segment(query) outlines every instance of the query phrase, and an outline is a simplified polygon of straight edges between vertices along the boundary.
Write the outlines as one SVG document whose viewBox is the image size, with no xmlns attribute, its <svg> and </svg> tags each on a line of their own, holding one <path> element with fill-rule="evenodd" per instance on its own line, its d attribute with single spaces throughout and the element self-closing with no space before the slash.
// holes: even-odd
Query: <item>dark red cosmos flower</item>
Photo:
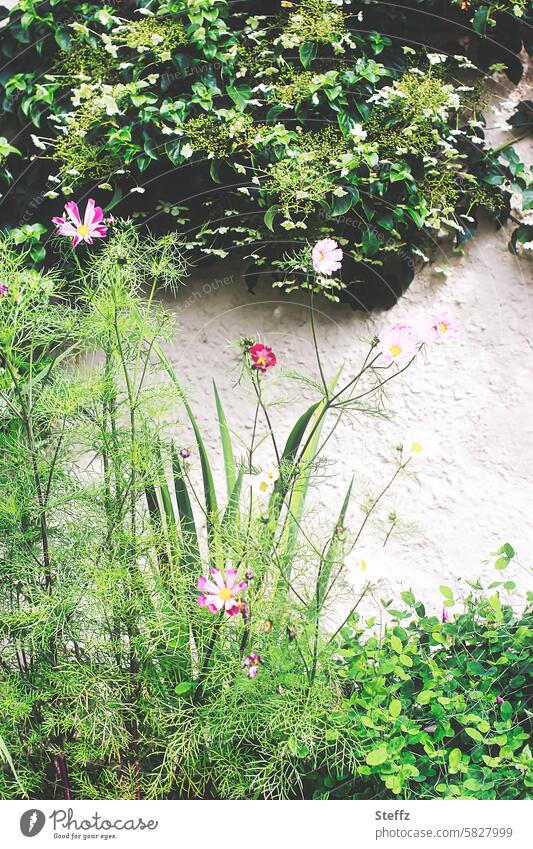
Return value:
<svg viewBox="0 0 533 849">
<path fill-rule="evenodd" d="M 276 365 L 277 359 L 271 347 L 258 343 L 249 348 L 248 352 L 252 360 L 253 366 L 263 373 L 267 372 L 267 369 Z"/>
</svg>

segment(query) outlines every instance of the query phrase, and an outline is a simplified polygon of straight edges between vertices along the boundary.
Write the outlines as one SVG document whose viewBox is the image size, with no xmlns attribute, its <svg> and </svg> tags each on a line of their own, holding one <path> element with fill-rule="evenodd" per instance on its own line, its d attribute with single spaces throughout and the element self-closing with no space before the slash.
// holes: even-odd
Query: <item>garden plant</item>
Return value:
<svg viewBox="0 0 533 849">
<path fill-rule="evenodd" d="M 510 247 L 515 252 L 531 245 L 531 175 L 511 144 L 531 131 L 531 101 L 522 101 L 510 121 L 511 135 L 495 148 L 484 138 L 494 74 L 509 75 L 497 90 L 497 101 L 505 99 L 509 83 L 521 79 L 523 50 L 531 50 L 532 9 L 529 3 L 414 0 L 398 5 L 330 0 L 241 4 L 219 0 L 118 0 L 114 3 L 22 0 L 12 11 L 0 39 L 3 67 L 0 90 L 9 136 L 0 148 L 1 179 L 5 188 L 4 214 L 20 242 L 29 242 L 34 262 L 46 259 L 42 222 L 60 197 L 99 190 L 106 210 L 144 222 L 153 231 L 164 233 L 177 224 L 188 231 L 187 250 L 207 262 L 236 252 L 248 262 L 247 285 L 252 291 L 266 271 L 288 290 L 309 284 L 301 246 L 325 236 L 336 239 L 346 250 L 344 266 L 338 284 L 318 284 L 325 294 L 346 300 L 356 309 L 391 306 L 411 282 L 416 270 L 431 258 L 437 240 L 447 233 L 458 249 L 475 234 L 480 216 L 488 216 L 498 228 L 510 217 L 512 194 L 521 199 Z M 429 23 L 439 20 L 432 43 L 428 43 Z M 280 248 L 287 262 L 279 268 Z"/>
<path fill-rule="evenodd" d="M 239 387 L 252 389 L 256 402 L 251 440 L 237 439 L 215 386 L 213 391 L 226 479 L 226 495 L 216 491 L 210 458 L 186 393 L 163 349 L 174 329 L 169 315 L 153 300 L 157 288 L 178 285 L 187 269 L 176 238 L 141 239 L 129 222 L 102 223 L 102 211 L 90 200 L 84 218 L 75 203 L 54 220 L 61 240 L 74 246 L 77 273 L 66 281 L 60 268 L 40 271 L 27 267 L 27 252 L 7 236 L 1 251 L 1 276 L 6 283 L 1 304 L 2 375 L 1 466 L 1 649 L 0 730 L 6 761 L 0 780 L 3 798 L 235 798 L 450 797 L 523 798 L 531 781 L 527 663 L 531 637 L 531 609 L 518 612 L 507 601 L 515 583 L 496 581 L 487 590 L 473 582 L 467 598 L 455 601 L 451 588 L 442 585 L 442 615 L 427 615 L 423 604 L 406 590 L 400 608 L 380 596 L 379 581 L 396 517 L 389 514 L 383 538 L 369 548 L 366 523 L 382 506 L 389 489 L 424 455 L 424 444 L 412 437 L 391 448 L 390 476 L 370 501 L 358 527 L 344 526 L 352 484 L 320 540 L 308 524 L 305 501 L 320 472 L 324 447 L 343 416 L 370 417 L 383 414 L 388 382 L 409 379 L 409 368 L 418 357 L 438 356 L 441 345 L 453 344 L 459 327 L 448 313 L 390 325 L 370 341 L 360 364 L 328 375 L 310 322 L 321 380 L 317 382 L 284 367 L 266 341 L 241 338 L 233 349 Z M 269 382 L 276 371 L 303 386 L 310 399 L 283 443 L 271 427 Z M 340 263 L 339 249 L 319 242 L 310 255 L 317 279 Z M 188 420 L 195 442 L 178 445 L 169 433 L 169 420 Z M 328 615 L 335 600 L 344 602 L 347 616 L 333 628 Z M 508 543 L 497 554 L 496 569 L 505 569 L 516 554 Z M 371 595 L 381 613 L 361 617 L 360 604 Z M 258 467 L 257 451 L 267 443 L 271 464 Z"/>
<path fill-rule="evenodd" d="M 520 260 L 533 248 L 531 170 L 512 145 L 531 134 L 531 100 L 517 101 L 498 145 L 486 133 L 489 114 L 522 79 L 532 45 L 533 10 L 528 0 L 463 0 L 236 2 L 229 0 L 22 0 L 1 14 L 0 261 L 0 798 L 5 800 L 336 799 L 526 799 L 533 785 L 531 734 L 532 595 L 514 579 L 532 573 L 509 541 L 487 554 L 494 580 L 463 580 L 460 593 L 446 574 L 425 599 L 408 587 L 391 599 L 386 579 L 398 570 L 390 549 L 402 526 L 390 495 L 427 462 L 431 444 L 422 430 L 390 438 L 386 475 L 363 493 L 359 467 L 343 493 L 317 516 L 316 497 L 347 458 L 330 452 L 347 420 L 364 430 L 394 416 L 391 387 L 409 387 L 416 369 L 456 346 L 463 330 L 451 305 L 397 319 L 385 313 L 379 331 L 362 334 L 337 370 L 324 351 L 318 309 L 390 309 L 443 242 L 461 252 L 485 219 L 499 240 L 510 222 L 508 248 Z M 189 331 L 168 306 L 192 273 L 231 256 L 243 263 L 243 300 L 267 279 L 283 303 L 299 298 L 307 310 L 302 332 L 313 354 L 313 370 L 299 369 L 268 336 L 243 326 L 223 351 L 205 336 L 206 367 L 222 361 L 234 380 L 230 391 L 216 385 L 200 414 L 192 399 L 196 368 L 179 346 Z M 234 397 L 251 401 L 251 417 L 233 421 Z"/>
</svg>

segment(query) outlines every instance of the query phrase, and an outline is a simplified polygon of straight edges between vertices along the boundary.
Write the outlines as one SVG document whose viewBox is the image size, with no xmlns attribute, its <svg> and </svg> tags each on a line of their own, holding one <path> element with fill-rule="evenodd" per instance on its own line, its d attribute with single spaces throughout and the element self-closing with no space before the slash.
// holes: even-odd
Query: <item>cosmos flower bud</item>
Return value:
<svg viewBox="0 0 533 849">
<path fill-rule="evenodd" d="M 249 678 L 254 678 L 257 674 L 259 670 L 260 665 L 264 664 L 264 660 L 259 654 L 252 652 L 245 659 L 243 664 L 243 668 L 247 668 Z"/>
</svg>

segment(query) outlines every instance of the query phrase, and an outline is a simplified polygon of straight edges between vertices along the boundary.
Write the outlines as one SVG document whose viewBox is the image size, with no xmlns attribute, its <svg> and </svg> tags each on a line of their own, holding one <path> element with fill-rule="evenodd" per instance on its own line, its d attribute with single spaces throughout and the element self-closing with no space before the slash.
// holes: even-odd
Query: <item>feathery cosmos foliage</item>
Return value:
<svg viewBox="0 0 533 849">
<path fill-rule="evenodd" d="M 368 504 L 359 527 L 347 526 L 352 484 L 336 515 L 313 528 L 306 499 L 323 467 L 323 451 L 341 416 L 383 415 L 388 382 L 398 380 L 425 348 L 434 356 L 452 321 L 444 315 L 409 328 L 388 329 L 370 342 L 361 366 L 326 376 L 317 346 L 320 382 L 293 373 L 263 341 L 242 338 L 234 355 L 241 370 L 239 391 L 250 390 L 256 402 L 252 437 L 244 442 L 224 413 L 224 400 L 215 387 L 213 409 L 218 419 L 227 493 L 223 495 L 194 411 L 164 349 L 173 332 L 171 318 L 156 301 L 156 289 L 180 283 L 186 268 L 176 239 L 142 240 L 131 226 L 118 222 L 97 247 L 80 254 L 68 281 L 62 271 L 39 272 L 29 267 L 27 255 L 6 239 L 0 249 L 0 278 L 5 285 L 0 310 L 0 797 L 60 799 L 370 797 L 524 797 L 531 782 L 531 755 L 527 743 L 527 663 L 531 637 L 531 612 L 517 613 L 505 600 L 511 582 L 497 583 L 486 593 L 476 584 L 458 614 L 451 589 L 441 587 L 448 616 L 434 617 L 407 591 L 398 610 L 378 596 L 379 558 L 362 551 L 371 518 L 384 507 L 388 490 L 423 449 L 415 439 L 396 449 L 389 478 Z M 308 400 L 283 440 L 273 426 L 271 388 L 277 379 L 297 383 Z M 372 595 L 389 623 L 376 630 L 376 622 L 359 616 L 361 600 Z M 338 628 L 330 623 L 333 600 L 345 604 L 346 619 Z M 177 421 L 192 434 L 192 444 L 181 445 L 169 423 Z M 502 548 L 495 565 L 502 570 L 516 557 L 511 547 Z M 382 554 L 398 520 L 392 516 L 378 544 Z M 270 466 L 259 465 L 258 452 L 268 446 Z"/>
</svg>

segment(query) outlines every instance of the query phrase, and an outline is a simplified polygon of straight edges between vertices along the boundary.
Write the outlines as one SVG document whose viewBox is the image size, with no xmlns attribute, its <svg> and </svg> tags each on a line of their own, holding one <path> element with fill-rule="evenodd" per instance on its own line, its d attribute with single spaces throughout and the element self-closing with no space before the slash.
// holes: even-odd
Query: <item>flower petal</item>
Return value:
<svg viewBox="0 0 533 849">
<path fill-rule="evenodd" d="M 211 612 L 215 613 L 219 612 L 222 608 L 224 604 L 222 600 L 219 596 L 209 595 L 206 600 L 207 607 Z"/>
<path fill-rule="evenodd" d="M 223 577 L 220 571 L 216 569 L 212 569 L 211 572 L 213 580 L 216 585 L 219 589 L 223 589 L 225 585 L 224 582 Z"/>
<path fill-rule="evenodd" d="M 75 227 L 79 226 L 82 222 L 77 204 L 73 201 L 70 201 L 65 204 L 65 209 L 68 215 L 73 223 Z"/>
<path fill-rule="evenodd" d="M 225 569 L 225 582 L 228 589 L 233 589 L 236 581 L 237 570 L 233 569 Z"/>
</svg>

